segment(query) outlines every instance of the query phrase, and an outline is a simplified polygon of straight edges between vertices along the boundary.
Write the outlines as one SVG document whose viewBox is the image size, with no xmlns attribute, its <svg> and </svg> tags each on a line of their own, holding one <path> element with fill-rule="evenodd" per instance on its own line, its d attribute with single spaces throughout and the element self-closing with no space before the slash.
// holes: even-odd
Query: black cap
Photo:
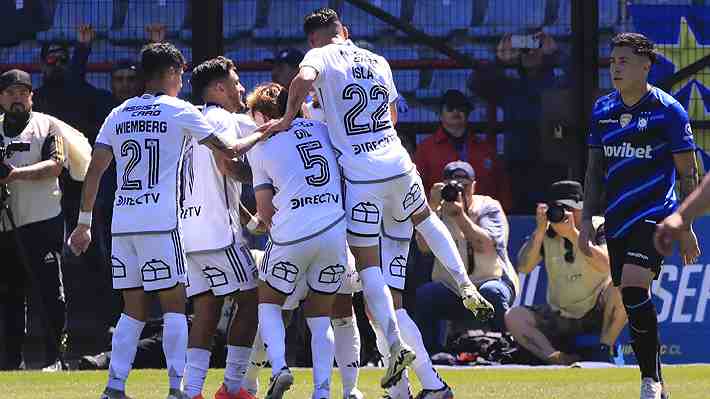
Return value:
<svg viewBox="0 0 710 399">
<path fill-rule="evenodd" d="M 18 69 L 14 69 L 3 73 L 0 76 L 0 91 L 3 91 L 11 86 L 16 85 L 21 85 L 26 87 L 30 90 L 32 90 L 32 85 L 31 76 L 26 72 Z"/>
<path fill-rule="evenodd" d="M 468 162 L 460 161 L 454 161 L 447 164 L 444 169 L 443 173 L 444 179 L 448 179 L 465 178 L 475 181 L 475 172 L 472 166 Z"/>
<path fill-rule="evenodd" d="M 295 67 L 299 66 L 304 57 L 305 56 L 303 52 L 297 49 L 289 48 L 290 49 L 285 49 L 278 52 L 275 58 L 266 59 L 263 61 L 277 64 L 287 64 Z"/>
<path fill-rule="evenodd" d="M 120 70 L 129 70 L 136 71 L 138 70 L 137 63 L 131 60 L 127 59 L 122 59 L 120 60 L 119 60 L 113 64 L 111 69 L 111 73 L 113 73 Z"/>
<path fill-rule="evenodd" d="M 549 197 L 550 203 L 555 203 L 568 206 L 575 209 L 582 209 L 583 205 L 583 194 L 582 185 L 578 182 L 570 180 L 564 180 L 553 183 L 550 188 Z"/>
<path fill-rule="evenodd" d="M 445 105 L 450 108 L 459 108 L 464 107 L 470 110 L 472 107 L 470 102 L 463 92 L 458 90 L 450 89 L 445 92 L 441 100 L 441 106 Z"/>
<path fill-rule="evenodd" d="M 57 52 L 65 52 L 68 56 L 69 48 L 66 44 L 55 42 L 52 43 L 47 43 L 43 45 L 41 51 L 41 55 L 42 59 L 46 58 L 49 54 Z"/>
</svg>

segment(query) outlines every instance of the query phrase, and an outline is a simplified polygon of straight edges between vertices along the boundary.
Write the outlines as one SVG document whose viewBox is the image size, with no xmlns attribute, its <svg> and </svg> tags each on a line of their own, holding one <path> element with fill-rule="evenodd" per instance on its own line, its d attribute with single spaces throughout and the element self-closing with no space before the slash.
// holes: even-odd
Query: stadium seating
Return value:
<svg viewBox="0 0 710 399">
<path fill-rule="evenodd" d="M 3 63 L 18 64 L 35 63 L 39 62 L 41 49 L 40 47 L 29 41 L 24 41 L 19 45 L 11 47 L 0 47 L 0 59 Z"/>
<path fill-rule="evenodd" d="M 112 63 L 121 60 L 126 59 L 138 61 L 139 53 L 139 46 L 117 46 L 106 40 L 96 40 L 92 45 L 92 50 L 89 59 L 89 63 Z"/>
<path fill-rule="evenodd" d="M 186 16 L 186 0 L 128 0 L 128 6 L 127 11 L 120 28 L 109 31 L 109 38 L 113 41 L 121 42 L 130 41 L 144 41 L 146 38 L 145 27 L 148 25 L 158 23 L 165 25 L 168 38 L 174 38 L 179 36 L 184 24 Z"/>
<path fill-rule="evenodd" d="M 246 33 L 251 31 L 254 27 L 256 21 L 257 7 L 257 0 L 225 0 L 223 4 L 223 34 L 225 39 L 233 39 Z"/>
<path fill-rule="evenodd" d="M 271 81 L 271 73 L 259 71 L 259 72 L 251 72 L 244 72 L 239 74 L 241 83 L 245 88 L 248 93 L 254 89 L 259 84 Z"/>
<path fill-rule="evenodd" d="M 58 0 L 55 5 L 52 26 L 49 30 L 37 33 L 37 40 L 42 41 L 71 41 L 76 40 L 78 27 L 83 24 L 90 24 L 98 34 L 105 34 L 111 26 L 113 5 L 112 0 Z"/>
<path fill-rule="evenodd" d="M 499 36 L 508 33 L 520 33 L 529 29 L 542 27 L 545 21 L 546 5 L 546 0 L 489 0 L 487 9 L 481 26 L 476 26 L 470 29 L 470 33 L 474 36 Z"/>
<path fill-rule="evenodd" d="M 435 122 L 439 121 L 439 116 L 433 107 L 426 106 L 415 102 L 409 102 L 408 105 L 409 106 L 407 112 L 403 112 L 398 114 L 398 122 Z"/>
<path fill-rule="evenodd" d="M 371 15 L 357 7 L 345 1 L 339 11 L 339 14 L 344 24 L 349 28 L 350 34 L 353 39 L 366 38 L 373 38 L 387 32 L 394 31 L 395 28 L 383 21 Z M 369 0 L 369 2 L 396 17 L 399 17 L 401 12 L 401 0 Z"/>
<path fill-rule="evenodd" d="M 253 34 L 256 39 L 270 39 L 274 40 L 285 39 L 303 39 L 305 36 L 303 32 L 303 20 L 304 16 L 316 9 L 321 7 L 325 7 L 329 5 L 327 0 L 302 0 L 298 1 L 288 0 L 272 0 L 271 7 L 269 12 L 266 26 L 254 29 Z"/>
<path fill-rule="evenodd" d="M 554 23 L 543 27 L 543 31 L 550 35 L 561 36 L 571 35 L 571 16 L 572 0 L 559 0 L 559 7 L 556 14 L 557 16 Z"/>
<path fill-rule="evenodd" d="M 610 29 L 614 28 L 619 21 L 619 13 L 620 5 L 619 0 L 599 0 L 599 25 L 600 29 Z"/>
<path fill-rule="evenodd" d="M 236 45 L 227 47 L 225 50 L 225 56 L 231 59 L 237 63 L 237 67 L 239 68 L 239 63 L 246 61 L 262 61 L 265 59 L 270 59 L 274 57 L 274 51 L 270 48 L 245 46 L 238 44 Z"/>
<path fill-rule="evenodd" d="M 608 89 L 612 88 L 611 74 L 609 69 L 607 68 L 601 68 L 599 72 L 599 80 L 598 85 L 600 89 Z"/>
<path fill-rule="evenodd" d="M 467 69 L 457 69 L 445 70 L 440 69 L 431 71 L 431 78 L 429 84 L 426 86 L 426 81 L 422 75 L 420 86 L 416 91 L 416 96 L 421 99 L 430 98 L 440 98 L 447 89 L 457 89 L 464 93 L 468 91 L 466 87 L 471 71 Z"/>
<path fill-rule="evenodd" d="M 413 22 L 413 25 L 417 28 L 432 36 L 448 36 L 452 31 L 461 30 L 466 30 L 470 28 L 473 16 L 473 0 L 416 0 Z"/>
</svg>

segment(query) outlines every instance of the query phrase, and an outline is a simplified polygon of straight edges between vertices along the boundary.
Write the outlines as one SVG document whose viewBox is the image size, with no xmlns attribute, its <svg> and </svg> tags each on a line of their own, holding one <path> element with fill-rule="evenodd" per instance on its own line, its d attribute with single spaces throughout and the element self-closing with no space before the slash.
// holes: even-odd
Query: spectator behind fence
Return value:
<svg viewBox="0 0 710 399">
<path fill-rule="evenodd" d="M 415 161 L 426 191 L 430 192 L 434 183 L 442 181 L 444 168 L 448 163 L 458 160 L 466 161 L 471 164 L 477 173 L 476 192 L 494 197 L 502 204 L 504 209 L 509 209 L 512 201 L 510 191 L 509 180 L 503 162 L 497 158 L 495 136 L 475 133 L 468 123 L 468 117 L 472 109 L 472 105 L 463 93 L 457 90 L 448 90 L 443 96 L 440 103 L 440 120 L 441 124 L 434 134 L 426 138 L 417 146 L 415 154 Z"/>
<path fill-rule="evenodd" d="M 271 72 L 272 76 L 272 81 L 288 88 L 292 80 L 297 74 L 299 70 L 299 66 L 304 57 L 304 53 L 300 50 L 289 48 L 279 52 L 275 58 L 263 60 L 272 64 L 272 68 Z"/>
<path fill-rule="evenodd" d="M 90 157 L 90 148 L 84 137 L 68 125 L 50 116 L 32 110 L 32 85 L 30 75 L 21 70 L 11 70 L 0 75 L 0 107 L 3 114 L 0 118 L 0 141 L 4 146 L 21 141 L 26 146 L 7 155 L 1 169 L 4 177 L 0 178 L 0 187 L 9 189 L 10 197 L 4 198 L 12 214 L 12 221 L 6 212 L 0 221 L 0 251 L 2 255 L 3 271 L 0 275 L 0 306 L 4 306 L 4 329 L 0 333 L 0 339 L 5 345 L 5 358 L 0 360 L 0 369 L 18 369 L 21 363 L 26 321 L 32 313 L 25 314 L 25 300 L 29 299 L 30 310 L 40 310 L 45 348 L 45 364 L 60 368 L 60 337 L 63 333 L 65 318 L 65 303 L 61 277 L 62 249 L 64 233 L 60 204 L 61 195 L 58 178 L 64 166 L 71 165 L 66 157 L 75 157 L 73 143 L 82 140 L 81 154 L 86 162 Z M 31 286 L 36 289 L 36 297 L 26 289 Z M 33 298 L 39 298 L 41 306 L 34 302 Z M 15 232 L 12 226 L 13 221 L 17 227 Z"/>
<path fill-rule="evenodd" d="M 520 290 L 518 278 L 507 254 L 509 227 L 505 214 L 499 202 L 490 196 L 476 195 L 477 178 L 473 168 L 467 162 L 457 161 L 447 164 L 443 171 L 444 181 L 433 184 L 430 199 L 431 207 L 440 215 L 454 238 L 471 280 L 477 287 L 482 296 L 493 305 L 495 312 L 489 324 L 494 331 L 505 331 L 504 316 Z M 436 259 L 432 275 L 432 281 L 417 288 L 416 309 L 416 316 L 427 350 L 433 354 L 443 351 L 446 320 L 470 320 L 470 314 L 462 304 L 455 283 L 449 274 Z M 417 233 L 417 244 L 422 251 L 429 252 L 429 248 Z"/>
<path fill-rule="evenodd" d="M 507 313 L 505 319 L 509 331 L 520 345 L 527 349 L 545 363 L 567 365 L 581 359 L 578 353 L 567 353 L 562 350 L 575 350 L 574 340 L 578 336 L 586 334 L 600 334 L 600 343 L 597 350 L 584 356 L 585 360 L 611 362 L 611 350 L 627 320 L 619 290 L 611 284 L 609 260 L 603 226 L 603 217 L 594 217 L 593 222 L 596 233 L 595 243 L 591 248 L 592 256 L 588 257 L 578 250 L 577 242 L 579 234 L 578 227 L 582 220 L 582 186 L 576 181 L 559 181 L 551 186 L 548 204 L 538 204 L 536 215 L 537 227 L 521 249 L 518 256 L 518 272 L 530 273 L 540 261 L 544 261 L 548 279 L 547 304 L 531 306 L 516 306 Z"/>
<path fill-rule="evenodd" d="M 507 35 L 502 38 L 497 47 L 497 63 L 482 67 L 478 72 L 472 75 L 471 88 L 480 96 L 503 107 L 505 132 L 504 141 L 504 156 L 511 180 L 512 196 L 515 200 L 513 207 L 514 213 L 534 213 L 533 203 L 544 201 L 543 193 L 539 192 L 539 187 L 544 187 L 558 179 L 565 177 L 567 170 L 556 165 L 546 165 L 540 162 L 541 156 L 540 144 L 541 139 L 539 127 L 542 109 L 542 92 L 546 89 L 557 87 L 561 85 L 554 73 L 554 68 L 560 56 L 557 44 L 554 39 L 541 31 L 534 35 L 537 48 L 516 48 L 530 44 L 513 43 L 512 35 Z M 505 72 L 505 67 L 514 67 L 519 77 L 508 76 Z"/>
</svg>

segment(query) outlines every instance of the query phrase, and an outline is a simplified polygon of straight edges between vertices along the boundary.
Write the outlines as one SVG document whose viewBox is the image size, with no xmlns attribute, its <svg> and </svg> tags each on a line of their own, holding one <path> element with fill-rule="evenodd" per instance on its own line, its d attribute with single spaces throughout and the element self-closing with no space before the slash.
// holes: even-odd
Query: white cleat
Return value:
<svg viewBox="0 0 710 399">
<path fill-rule="evenodd" d="M 463 305 L 470 311 L 471 311 L 476 319 L 485 321 L 491 318 L 494 313 L 494 308 L 479 292 L 477 288 L 472 284 L 461 285 L 459 292 L 463 302 Z"/>
<path fill-rule="evenodd" d="M 412 349 L 402 342 L 401 342 L 391 347 L 390 352 L 390 357 L 389 366 L 381 380 L 381 387 L 386 389 L 395 385 L 400 380 L 405 369 L 415 360 L 416 356 Z"/>
<path fill-rule="evenodd" d="M 288 368 L 284 367 L 275 375 L 271 377 L 269 387 L 265 399 L 281 399 L 286 391 L 290 389 L 294 381 L 294 377 Z"/>
<path fill-rule="evenodd" d="M 178 389 L 170 389 L 169 392 L 168 397 L 167 395 L 166 399 L 191 399 L 187 394 L 182 391 Z"/>
<path fill-rule="evenodd" d="M 662 399 L 662 394 L 663 388 L 661 383 L 656 381 L 651 378 L 643 378 L 641 385 L 640 392 L 640 399 Z"/>
<path fill-rule="evenodd" d="M 343 395 L 343 399 L 364 399 L 365 397 L 363 393 L 358 389 L 357 388 L 353 388 L 350 392 L 346 393 Z"/>
</svg>

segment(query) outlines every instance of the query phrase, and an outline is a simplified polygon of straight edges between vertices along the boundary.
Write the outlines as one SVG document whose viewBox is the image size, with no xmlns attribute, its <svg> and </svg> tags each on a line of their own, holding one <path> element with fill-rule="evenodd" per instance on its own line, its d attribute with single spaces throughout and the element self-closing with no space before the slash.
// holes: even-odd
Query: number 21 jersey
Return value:
<svg viewBox="0 0 710 399">
<path fill-rule="evenodd" d="M 343 169 L 344 177 L 351 182 L 367 182 L 380 181 L 406 174 L 414 167 L 408 154 L 399 140 L 390 115 L 389 104 L 397 99 L 398 95 L 389 65 L 383 57 L 356 46 L 350 41 L 310 49 L 299 66 L 312 68 L 319 73 L 314 83 L 320 103 L 324 111 L 332 143 L 338 153 L 338 160 Z"/>
<path fill-rule="evenodd" d="M 183 153 L 187 140 L 192 136 L 202 143 L 212 135 L 214 130 L 201 113 L 193 105 L 172 96 L 146 94 L 128 100 L 113 110 L 104 122 L 96 141 L 96 146 L 106 148 L 113 152 L 116 163 L 117 188 L 115 197 L 112 226 L 113 235 L 172 231 L 178 227 L 178 214 L 181 197 L 181 170 Z"/>
</svg>

